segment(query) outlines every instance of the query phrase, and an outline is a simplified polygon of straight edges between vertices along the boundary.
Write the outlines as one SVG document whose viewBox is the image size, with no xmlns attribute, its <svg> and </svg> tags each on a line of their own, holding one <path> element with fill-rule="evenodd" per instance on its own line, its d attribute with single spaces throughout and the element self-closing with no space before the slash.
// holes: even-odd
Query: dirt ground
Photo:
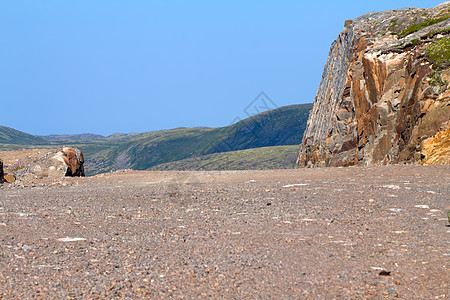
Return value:
<svg viewBox="0 0 450 300">
<path fill-rule="evenodd" d="M 358 299 L 362 298 L 449 299 L 450 228 L 445 209 L 450 204 L 449 191 L 450 166 L 399 166 L 332 168 L 264 171 L 158 172 L 121 171 L 92 177 L 67 179 L 67 186 L 0 187 L 0 298 L 10 299 L 47 298 L 61 299 L 130 298 L 197 298 Z"/>
<path fill-rule="evenodd" d="M 8 168 L 8 166 L 12 165 L 17 162 L 28 163 L 36 160 L 52 150 L 53 149 L 23 149 L 21 150 L 1 151 L 0 159 L 2 159 L 6 168 Z"/>
</svg>

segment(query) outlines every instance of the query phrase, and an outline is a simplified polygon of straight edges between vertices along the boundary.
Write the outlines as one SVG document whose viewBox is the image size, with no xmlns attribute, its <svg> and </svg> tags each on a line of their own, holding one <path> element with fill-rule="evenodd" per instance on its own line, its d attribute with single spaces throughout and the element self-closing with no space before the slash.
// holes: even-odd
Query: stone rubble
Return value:
<svg viewBox="0 0 450 300">
<path fill-rule="evenodd" d="M 2 185 L 0 183 L 0 188 L 17 188 L 47 186 L 70 186 L 75 181 L 68 179 L 71 177 L 77 177 L 84 176 L 84 158 L 82 153 L 79 149 L 66 147 L 62 147 L 57 149 L 47 149 L 15 151 L 0 152 L 1 157 L 9 156 L 9 163 L 3 165 L 4 169 L 4 182 L 11 183 Z M 23 153 L 34 152 L 28 156 Z"/>
</svg>

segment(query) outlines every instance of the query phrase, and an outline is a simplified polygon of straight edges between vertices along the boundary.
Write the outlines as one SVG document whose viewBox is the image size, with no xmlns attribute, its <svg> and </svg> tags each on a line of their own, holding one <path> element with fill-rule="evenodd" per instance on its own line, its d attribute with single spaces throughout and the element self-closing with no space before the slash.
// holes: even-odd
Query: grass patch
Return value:
<svg viewBox="0 0 450 300">
<path fill-rule="evenodd" d="M 435 66 L 440 66 L 442 63 L 450 61 L 450 38 L 444 38 L 432 44 L 427 48 L 426 53 Z"/>
<path fill-rule="evenodd" d="M 276 169 L 287 169 L 294 168 L 297 155 L 299 149 L 298 145 L 290 145 L 286 146 L 275 146 L 250 149 L 217 153 L 166 163 L 155 166 L 150 170 L 253 170 Z"/>
<path fill-rule="evenodd" d="M 395 26 L 399 25 L 397 23 L 397 19 L 392 20 L 390 22 L 391 24 L 388 29 L 390 32 Z"/>
<path fill-rule="evenodd" d="M 427 19 L 421 23 L 412 25 L 402 31 L 399 35 L 400 38 L 402 38 L 407 36 L 422 29 L 427 27 L 441 22 L 447 20 L 450 16 L 448 15 L 435 19 Z"/>
</svg>

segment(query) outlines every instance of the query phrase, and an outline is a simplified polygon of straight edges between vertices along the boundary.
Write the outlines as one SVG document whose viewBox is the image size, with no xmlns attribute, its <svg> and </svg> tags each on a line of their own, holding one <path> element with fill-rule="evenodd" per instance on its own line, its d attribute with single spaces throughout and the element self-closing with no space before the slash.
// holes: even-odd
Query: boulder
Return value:
<svg viewBox="0 0 450 300">
<path fill-rule="evenodd" d="M 14 183 L 16 180 L 16 176 L 12 174 L 6 174 L 4 177 L 4 181 L 10 183 Z"/>
<path fill-rule="evenodd" d="M 84 157 L 82 151 L 76 148 L 64 147 L 63 148 L 52 150 L 42 157 L 32 162 L 30 168 L 29 167 L 30 172 L 40 177 L 61 177 L 65 176 L 76 177 L 85 176 L 84 163 Z"/>
<path fill-rule="evenodd" d="M 65 176 L 76 177 L 85 176 L 84 165 L 84 157 L 81 150 L 74 148 L 63 148 L 61 152 L 62 152 L 62 157 L 64 161 L 67 166 L 67 170 L 66 171 Z"/>
</svg>

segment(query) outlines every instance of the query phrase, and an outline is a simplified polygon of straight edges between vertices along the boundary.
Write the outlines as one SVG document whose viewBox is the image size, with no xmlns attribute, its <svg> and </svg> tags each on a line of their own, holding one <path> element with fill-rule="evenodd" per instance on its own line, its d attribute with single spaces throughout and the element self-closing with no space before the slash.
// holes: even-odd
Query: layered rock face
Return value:
<svg viewBox="0 0 450 300">
<path fill-rule="evenodd" d="M 450 1 L 431 9 L 411 8 L 367 14 L 353 20 L 346 21 L 344 29 L 337 39 L 332 45 L 308 122 L 298 156 L 297 166 L 330 166 L 375 165 L 405 162 L 430 164 L 437 163 L 450 163 L 450 92 L 449 88 L 450 76 Z"/>
</svg>

